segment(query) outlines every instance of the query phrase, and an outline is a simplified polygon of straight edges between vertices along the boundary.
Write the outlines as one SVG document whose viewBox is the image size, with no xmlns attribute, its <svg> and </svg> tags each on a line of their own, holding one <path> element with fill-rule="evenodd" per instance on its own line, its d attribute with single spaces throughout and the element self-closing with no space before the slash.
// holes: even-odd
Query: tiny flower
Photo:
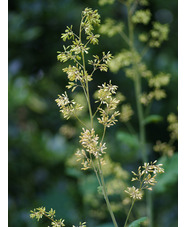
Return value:
<svg viewBox="0 0 186 227">
<path fill-rule="evenodd" d="M 129 194 L 129 196 L 135 200 L 138 199 L 136 200 L 141 200 L 143 196 L 143 192 L 139 189 L 138 189 L 133 186 L 131 187 L 127 187 L 127 190 L 124 191 Z"/>
<path fill-rule="evenodd" d="M 133 114 L 134 113 L 130 105 L 131 104 L 124 104 L 123 106 L 122 104 L 121 110 L 120 119 L 122 122 L 126 122 L 129 121 Z"/>
<path fill-rule="evenodd" d="M 59 96 L 59 98 L 55 100 L 57 104 L 60 108 L 60 112 L 62 112 L 65 119 L 66 118 L 67 120 L 76 112 L 74 111 L 81 110 L 83 109 L 83 105 L 82 107 L 81 105 L 77 103 L 73 100 L 70 101 L 66 92 L 65 93 L 61 95 L 57 95 Z"/>
</svg>

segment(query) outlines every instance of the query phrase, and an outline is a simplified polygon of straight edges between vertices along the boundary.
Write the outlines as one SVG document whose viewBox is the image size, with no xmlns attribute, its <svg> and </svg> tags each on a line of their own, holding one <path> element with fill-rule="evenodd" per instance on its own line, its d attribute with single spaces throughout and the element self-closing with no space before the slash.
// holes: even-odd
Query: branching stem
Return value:
<svg viewBox="0 0 186 227">
<path fill-rule="evenodd" d="M 91 157 L 92 165 L 92 166 L 96 175 L 98 182 L 101 187 L 103 192 L 104 198 L 106 202 L 107 207 L 113 222 L 114 226 L 114 227 L 118 227 L 115 217 L 110 204 L 106 189 L 104 178 L 102 170 L 101 162 L 99 156 L 98 159 L 98 172 L 93 162 L 92 158 Z M 92 111 L 90 100 L 89 89 L 88 82 L 86 74 L 85 58 L 84 53 L 85 52 L 81 51 L 82 61 L 83 62 L 82 64 L 84 72 L 85 81 L 85 85 L 86 86 L 82 85 L 87 101 L 89 110 L 90 119 L 91 123 L 91 128 L 93 128 L 93 119 L 97 111 L 96 111 L 93 116 Z M 106 126 L 104 126 L 103 134 L 102 136 L 101 143 L 103 142 L 105 135 L 106 130 Z M 79 37 L 81 42 L 81 34 L 82 28 L 80 24 Z M 92 75 L 95 70 L 94 69 L 91 75 Z M 82 24 L 83 19 L 83 17 L 81 22 Z"/>
<path fill-rule="evenodd" d="M 127 7 L 128 13 L 128 21 L 129 35 L 130 45 L 130 49 L 133 54 L 133 62 L 132 66 L 134 70 L 135 73 L 134 78 L 134 82 L 136 101 L 137 109 L 139 125 L 139 134 L 140 146 L 142 154 L 142 158 L 143 162 L 147 162 L 148 158 L 147 156 L 146 145 L 146 134 L 144 122 L 144 116 L 142 104 L 140 101 L 140 98 L 142 94 L 142 87 L 141 77 L 138 68 L 138 64 L 135 59 L 135 55 L 136 51 L 134 45 L 134 31 L 133 24 L 131 19 L 132 17 L 133 9 L 131 10 L 130 6 Z M 149 227 L 151 227 L 153 226 L 152 215 L 152 197 L 150 193 L 148 191 L 147 194 L 147 198 L 146 196 L 147 202 L 147 210 L 149 221 Z M 129 212 L 131 212 L 132 208 L 134 204 L 133 203 Z"/>
</svg>

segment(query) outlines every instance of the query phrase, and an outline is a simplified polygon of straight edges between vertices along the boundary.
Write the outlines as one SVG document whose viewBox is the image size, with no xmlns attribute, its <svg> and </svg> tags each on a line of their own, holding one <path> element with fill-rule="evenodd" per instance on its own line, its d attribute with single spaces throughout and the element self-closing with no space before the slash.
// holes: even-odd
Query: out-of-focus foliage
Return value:
<svg viewBox="0 0 186 227">
<path fill-rule="evenodd" d="M 14 1 L 10 0 L 9 5 L 9 226 L 48 226 L 49 222 L 44 221 L 39 224 L 29 218 L 29 212 L 35 207 L 45 206 L 49 211 L 51 207 L 56 210 L 56 216 L 59 220 L 63 216 L 67 225 L 78 225 L 81 220 L 86 221 L 88 226 L 111 227 L 109 215 L 105 210 L 105 206 L 101 192 L 97 192 L 97 181 L 93 174 L 80 172 L 80 167 L 73 155 L 76 149 L 81 129 L 73 118 L 68 123 L 60 115 L 54 100 L 63 91 L 67 81 L 65 73 L 61 69 L 61 65 L 56 59 L 57 51 L 62 49 L 61 33 L 65 31 L 67 25 L 74 24 L 76 29 L 80 18 L 81 12 L 87 6 L 98 10 L 102 17 L 102 21 L 109 17 L 114 19 L 113 23 L 115 30 L 110 29 L 110 37 L 101 36 L 99 49 L 95 46 L 95 50 L 101 54 L 103 50 L 110 50 L 115 56 L 121 49 L 121 39 L 117 36 L 113 36 L 113 32 L 120 32 L 126 17 L 124 10 L 117 1 L 112 5 L 103 5 L 107 2 L 113 3 L 114 1 L 99 1 L 103 4 L 98 6 L 98 1 L 84 0 L 49 0 L 45 1 L 39 0 L 20 0 Z M 169 124 L 166 120 L 168 113 L 177 113 L 177 3 L 173 0 L 163 2 L 159 0 L 151 2 L 152 16 L 161 23 L 167 23 L 171 26 L 168 40 L 162 45 L 160 49 L 151 51 L 145 59 L 148 65 L 156 74 L 160 71 L 165 71 L 171 74 L 170 85 L 166 89 L 167 95 L 166 99 L 159 102 L 155 102 L 152 107 L 156 115 L 146 120 L 147 128 L 148 152 L 152 160 L 161 157 L 160 162 L 164 163 L 165 174 L 160 176 L 155 189 L 155 210 L 156 226 L 177 226 L 177 153 L 169 157 L 162 157 L 157 153 L 152 152 L 152 146 L 159 140 L 169 143 L 170 138 L 167 129 Z M 127 198 L 118 198 L 118 190 L 128 184 L 128 171 L 136 168 L 136 164 L 139 160 L 136 111 L 134 107 L 129 115 L 130 121 L 134 122 L 135 128 L 131 128 L 129 123 L 121 123 L 110 130 L 106 137 L 110 156 L 114 164 L 108 159 L 109 167 L 105 171 L 109 189 L 113 183 L 116 187 L 114 193 L 110 189 L 110 196 L 121 203 L 112 204 L 115 209 L 118 218 L 123 224 L 123 217 L 127 212 L 129 202 Z M 121 70 L 117 74 L 97 72 L 90 92 L 105 81 L 112 79 L 113 83 L 119 85 L 119 91 L 125 94 L 128 103 L 135 107 L 133 86 L 130 80 L 124 76 Z M 144 204 L 142 203 L 139 210 L 134 209 L 135 213 L 143 216 Z M 85 110 L 83 118 L 87 118 Z M 174 140 L 174 148 L 178 144 Z M 138 30 L 142 29 L 139 24 Z M 148 31 L 148 26 L 144 29 Z M 83 99 L 79 95 L 79 100 Z M 155 120 L 157 124 L 152 124 Z"/>
</svg>

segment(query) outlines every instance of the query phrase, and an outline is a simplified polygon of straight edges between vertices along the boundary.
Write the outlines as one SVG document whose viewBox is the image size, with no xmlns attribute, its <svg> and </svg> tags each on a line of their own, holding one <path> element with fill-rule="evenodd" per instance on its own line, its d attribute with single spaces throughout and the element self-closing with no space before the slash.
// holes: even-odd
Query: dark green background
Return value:
<svg viewBox="0 0 186 227">
<path fill-rule="evenodd" d="M 81 12 L 86 6 L 99 10 L 102 20 L 109 17 L 119 20 L 126 20 L 125 10 L 119 2 L 109 6 L 100 7 L 96 1 L 90 0 L 19 0 L 15 1 L 9 0 L 9 7 L 9 226 L 13 227 L 32 226 L 46 226 L 50 225 L 43 220 L 40 224 L 29 218 L 29 211 L 35 207 L 41 206 L 56 209 L 56 217 L 65 218 L 67 225 L 78 225 L 78 221 L 87 221 L 89 227 L 111 222 L 108 214 L 103 218 L 92 217 L 88 211 L 90 204 L 86 205 L 84 198 L 86 194 L 95 194 L 97 185 L 91 173 L 87 174 L 87 179 L 85 173 L 73 169 L 69 163 L 72 155 L 78 145 L 78 135 L 81 129 L 73 120 L 68 121 L 72 128 L 78 126 L 73 138 L 66 138 L 60 131 L 60 127 L 67 123 L 60 115 L 58 108 L 54 100 L 64 91 L 67 81 L 66 76 L 61 70 L 63 65 L 56 60 L 57 51 L 62 49 L 63 41 L 59 38 L 66 26 L 74 25 L 74 30 L 78 29 Z M 160 102 L 155 102 L 152 108 L 152 112 L 163 116 L 163 121 L 159 124 L 152 124 L 147 127 L 147 136 L 149 151 L 149 157 L 153 160 L 161 157 L 151 152 L 152 145 L 157 140 L 168 141 L 166 116 L 171 112 L 177 113 L 177 0 L 152 0 L 150 6 L 154 19 L 170 24 L 169 40 L 163 44 L 161 48 L 150 51 L 146 59 L 147 66 L 155 73 L 162 71 L 172 74 L 170 85 L 166 88 L 167 98 Z M 154 193 L 154 211 L 155 223 L 157 227 L 166 226 L 173 227 L 177 226 L 177 156 L 167 161 L 168 171 L 170 171 L 168 183 L 162 183 Z M 127 131 L 123 123 L 119 123 L 114 127 L 109 129 L 106 139 L 111 152 L 111 157 L 129 171 L 136 170 L 139 163 L 139 155 L 135 153 L 130 153 L 131 147 L 122 140 L 121 132 Z M 138 129 L 133 87 L 132 81 L 125 76 L 122 70 L 117 74 L 96 72 L 94 80 L 91 85 L 91 93 L 100 84 L 111 79 L 113 83 L 119 85 L 119 90 L 127 97 L 127 101 L 132 104 L 135 114 L 132 119 L 135 129 Z M 100 36 L 100 47 L 94 46 L 90 53 L 101 55 L 101 51 L 110 51 L 114 54 L 120 51 L 125 45 L 119 36 L 111 38 Z M 122 212 L 117 215 L 121 226 L 126 216 Z M 138 26 L 139 31 L 150 28 Z M 136 204 L 135 214 L 140 213 Z"/>
</svg>

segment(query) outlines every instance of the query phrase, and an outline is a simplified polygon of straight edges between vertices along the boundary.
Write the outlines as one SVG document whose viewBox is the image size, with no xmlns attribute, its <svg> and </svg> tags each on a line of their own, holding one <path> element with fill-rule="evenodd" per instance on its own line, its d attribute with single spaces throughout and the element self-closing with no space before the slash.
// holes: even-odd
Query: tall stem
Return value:
<svg viewBox="0 0 186 227">
<path fill-rule="evenodd" d="M 86 77 L 85 62 L 84 54 L 82 50 L 82 56 L 84 69 L 84 73 L 86 84 L 86 88 L 87 98 L 89 111 L 91 123 L 91 128 L 93 128 L 93 119 L 92 110 L 90 102 L 90 98 L 89 91 L 88 81 Z"/>
<path fill-rule="evenodd" d="M 98 176 L 98 173 L 93 163 L 93 168 L 100 186 L 102 186 L 104 198 L 106 202 L 107 207 L 113 222 L 114 226 L 114 227 L 118 227 L 115 217 L 110 204 L 108 196 L 106 190 L 106 188 L 103 174 L 102 169 L 101 163 L 99 157 L 98 158 L 98 163 L 99 175 L 101 176 Z M 88 81 L 86 77 L 86 73 L 85 62 L 84 52 L 82 51 L 81 53 L 82 57 L 83 65 L 85 80 L 85 85 L 84 92 L 87 99 L 88 106 L 89 110 L 91 124 L 91 128 L 93 128 L 93 121 L 94 115 L 93 117 L 92 110 L 90 100 L 89 90 Z M 105 135 L 106 128 L 104 125 L 103 137 L 102 135 L 101 143 L 102 143 Z M 81 41 L 81 25 L 80 27 L 80 34 L 79 36 Z"/>
<path fill-rule="evenodd" d="M 86 91 L 84 90 L 85 95 L 87 100 L 89 111 L 91 123 L 91 128 L 93 128 L 93 119 L 92 110 L 90 102 L 90 97 L 89 92 L 88 81 L 86 77 L 86 71 L 85 60 L 84 53 L 82 50 L 81 52 L 83 64 L 83 66 L 85 81 L 85 87 Z M 81 43 L 82 24 L 84 17 L 82 17 L 80 25 L 79 34 L 79 39 Z"/>
<path fill-rule="evenodd" d="M 107 193 L 104 179 L 102 169 L 101 163 L 99 157 L 98 160 L 98 164 L 100 176 L 102 185 L 102 189 L 103 193 L 107 206 L 109 212 L 112 219 L 112 221 L 115 227 L 118 227 L 114 214 L 111 207 Z"/>
<path fill-rule="evenodd" d="M 135 73 L 134 78 L 134 83 L 136 100 L 137 110 L 139 125 L 139 134 L 140 146 L 142 154 L 142 158 L 143 162 L 147 162 L 148 160 L 146 146 L 146 134 L 144 122 L 144 116 L 142 104 L 140 101 L 140 99 L 142 92 L 142 88 L 141 77 L 138 70 L 138 65 L 136 61 L 135 62 L 135 57 L 134 36 L 134 31 L 133 24 L 131 20 L 132 16 L 132 11 L 130 10 L 130 6 L 128 6 L 128 21 L 129 35 L 130 45 L 130 49 L 133 54 L 133 68 Z M 153 225 L 152 214 L 152 196 L 149 191 L 148 193 L 147 191 L 147 198 L 146 196 L 147 204 L 147 213 L 149 220 L 149 227 L 152 227 Z"/>
<path fill-rule="evenodd" d="M 148 157 L 147 159 L 146 144 L 146 135 L 144 121 L 144 117 L 142 105 L 140 101 L 141 93 L 142 95 L 141 88 L 141 79 L 136 67 L 135 65 L 135 72 L 136 70 L 135 80 L 134 84 L 135 88 L 136 102 L 138 115 L 139 125 L 139 137 L 141 150 L 142 154 L 142 158 L 143 162 L 147 162 Z"/>
<path fill-rule="evenodd" d="M 114 227 L 118 227 L 115 217 L 111 208 L 111 207 L 106 190 L 106 188 L 103 174 L 102 169 L 100 158 L 98 156 L 98 166 L 99 176 L 97 170 L 94 164 L 93 163 L 93 168 L 100 186 L 102 186 L 104 198 L 105 198 L 106 204 L 111 217 L 114 225 Z M 93 128 L 93 119 L 96 113 L 96 111 L 94 115 L 92 114 L 92 110 L 90 100 L 89 89 L 86 69 L 85 62 L 85 58 L 84 53 L 85 52 L 81 51 L 82 60 L 83 64 L 82 62 L 84 72 L 84 76 L 85 86 L 83 86 L 83 89 L 87 100 L 89 111 L 91 124 L 91 128 Z M 82 23 L 84 18 L 83 16 L 80 24 L 79 35 L 80 43 L 81 41 L 81 37 L 82 29 Z M 102 137 L 101 142 L 102 143 L 105 136 L 106 126 L 104 126 L 104 129 Z M 93 73 L 96 70 L 93 70 L 92 75 Z M 88 44 L 87 42 L 86 46 Z"/>
</svg>

